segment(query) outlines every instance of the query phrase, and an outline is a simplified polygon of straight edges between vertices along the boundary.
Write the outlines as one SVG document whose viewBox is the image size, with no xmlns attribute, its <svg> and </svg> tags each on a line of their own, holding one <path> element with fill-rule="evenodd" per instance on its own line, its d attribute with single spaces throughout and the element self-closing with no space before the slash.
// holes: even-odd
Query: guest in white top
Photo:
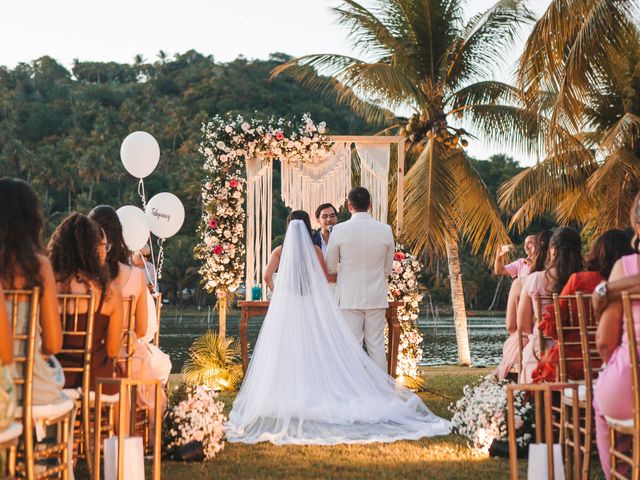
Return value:
<svg viewBox="0 0 640 480">
<path fill-rule="evenodd" d="M 320 230 L 312 234 L 312 240 L 314 244 L 321 248 L 323 254 L 326 258 L 327 246 L 332 229 L 338 222 L 337 210 L 330 202 L 319 205 L 315 212 L 316 219 L 320 226 Z"/>
</svg>

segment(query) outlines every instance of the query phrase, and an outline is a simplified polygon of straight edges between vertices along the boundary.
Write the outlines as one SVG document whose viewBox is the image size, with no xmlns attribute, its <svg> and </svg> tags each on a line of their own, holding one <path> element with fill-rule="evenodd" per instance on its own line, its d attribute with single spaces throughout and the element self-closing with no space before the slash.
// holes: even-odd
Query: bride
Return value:
<svg viewBox="0 0 640 480">
<path fill-rule="evenodd" d="M 324 261 L 312 243 L 309 218 L 305 211 L 292 212 L 282 249 L 274 251 L 270 264 L 278 268 L 277 281 L 268 311 L 261 329 L 247 373 L 226 425 L 226 437 L 229 442 L 255 443 L 269 441 L 275 444 L 305 444 L 328 445 L 342 443 L 390 442 L 403 439 L 414 440 L 422 437 L 447 434 L 450 430 L 449 422 L 434 415 L 415 394 L 394 382 L 363 350 L 346 324 L 328 283 Z"/>
</svg>

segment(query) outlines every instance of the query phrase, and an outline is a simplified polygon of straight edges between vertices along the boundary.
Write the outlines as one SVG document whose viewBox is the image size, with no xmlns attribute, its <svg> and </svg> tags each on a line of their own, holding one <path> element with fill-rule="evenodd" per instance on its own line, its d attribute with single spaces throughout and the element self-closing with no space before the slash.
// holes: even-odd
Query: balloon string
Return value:
<svg viewBox="0 0 640 480">
<path fill-rule="evenodd" d="M 163 245 L 164 239 L 160 238 L 159 240 L 158 238 L 158 244 L 159 248 L 158 257 L 157 278 L 158 280 L 162 278 L 162 271 L 164 259 L 164 254 Z"/>
<path fill-rule="evenodd" d="M 143 207 L 143 210 L 147 211 L 146 210 L 146 197 L 144 187 L 144 182 L 142 178 L 140 178 L 138 186 L 138 193 L 141 199 Z"/>
</svg>

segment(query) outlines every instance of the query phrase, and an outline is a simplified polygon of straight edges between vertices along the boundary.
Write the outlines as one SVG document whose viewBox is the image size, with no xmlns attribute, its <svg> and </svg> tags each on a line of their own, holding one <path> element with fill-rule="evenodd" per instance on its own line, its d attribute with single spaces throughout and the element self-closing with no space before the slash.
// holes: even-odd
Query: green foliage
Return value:
<svg viewBox="0 0 640 480">
<path fill-rule="evenodd" d="M 195 340 L 189 350 L 189 357 L 185 363 L 182 372 L 185 382 L 190 385 L 205 385 L 215 390 L 230 391 L 236 390 L 243 376 L 242 366 L 239 361 L 240 353 L 240 346 L 233 337 L 221 338 L 214 331 L 210 331 Z"/>
<path fill-rule="evenodd" d="M 247 60 L 242 57 L 228 63 L 216 63 L 212 57 L 191 50 L 171 58 L 162 52 L 157 62 L 148 62 L 138 55 L 133 64 L 75 61 L 70 71 L 46 55 L 30 63 L 21 63 L 11 70 L 0 66 L 0 175 L 23 178 L 31 183 L 39 194 L 47 221 L 47 235 L 68 214 L 76 210 L 86 212 L 98 204 L 110 204 L 117 208 L 126 204 L 140 205 L 136 179 L 128 175 L 121 164 L 119 154 L 120 144 L 127 134 L 136 130 L 145 130 L 155 136 L 161 146 L 161 160 L 156 170 L 145 181 L 148 196 L 164 191 L 171 191 L 180 197 L 186 209 L 185 223 L 179 235 L 166 242 L 167 252 L 162 283 L 165 288 L 165 298 L 180 301 L 183 288 L 195 289 L 199 302 L 204 298 L 193 270 L 197 265 L 192 252 L 201 211 L 200 187 L 203 159 L 198 151 L 201 123 L 216 114 L 237 113 L 250 116 L 256 111 L 265 116 L 300 116 L 307 111 L 318 121 L 326 121 L 333 134 L 373 134 L 373 129 L 346 107 L 336 107 L 335 95 L 313 94 L 289 78 L 268 79 L 270 71 L 291 58 L 284 54 L 274 54 L 267 60 Z M 274 236 L 283 234 L 286 211 L 276 190 L 274 197 Z M 273 180 L 279 189 L 279 176 Z"/>
</svg>

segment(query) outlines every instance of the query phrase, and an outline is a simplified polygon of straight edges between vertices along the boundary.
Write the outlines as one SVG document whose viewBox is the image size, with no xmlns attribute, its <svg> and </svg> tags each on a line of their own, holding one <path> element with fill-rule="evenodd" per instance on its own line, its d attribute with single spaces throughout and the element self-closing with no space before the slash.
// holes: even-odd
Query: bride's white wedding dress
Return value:
<svg viewBox="0 0 640 480">
<path fill-rule="evenodd" d="M 387 442 L 447 434 L 450 430 L 449 422 L 434 415 L 415 394 L 397 384 L 370 359 L 351 333 L 333 296 L 304 223 L 296 219 L 290 223 L 283 246 L 277 281 L 269 309 L 262 326 L 247 373 L 226 425 L 226 437 L 229 442 L 255 443 L 267 440 L 275 444 L 320 444 Z"/>
</svg>

